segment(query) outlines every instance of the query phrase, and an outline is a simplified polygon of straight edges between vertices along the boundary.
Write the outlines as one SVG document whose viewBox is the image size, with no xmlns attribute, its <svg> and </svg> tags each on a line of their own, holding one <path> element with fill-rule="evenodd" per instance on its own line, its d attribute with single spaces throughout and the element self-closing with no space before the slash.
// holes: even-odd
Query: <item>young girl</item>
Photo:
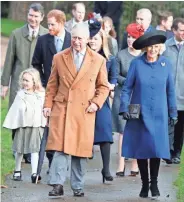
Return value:
<svg viewBox="0 0 184 202">
<path fill-rule="evenodd" d="M 41 140 L 46 123 L 46 119 L 44 117 L 42 112 L 45 93 L 44 89 L 41 84 L 39 72 L 33 68 L 29 68 L 21 73 L 19 81 L 20 86 L 20 90 L 18 91 L 14 101 L 10 109 L 9 110 L 4 122 L 3 127 L 10 129 L 16 129 L 15 136 L 13 142 L 13 149 L 16 153 L 15 162 L 15 170 L 13 176 L 13 180 L 17 181 L 21 181 L 21 162 L 24 154 L 31 153 L 31 162 L 32 172 L 31 179 L 34 184 L 36 180 L 37 167 L 38 163 L 38 152 L 39 154 Z M 41 178 L 39 175 L 39 181 Z"/>
</svg>

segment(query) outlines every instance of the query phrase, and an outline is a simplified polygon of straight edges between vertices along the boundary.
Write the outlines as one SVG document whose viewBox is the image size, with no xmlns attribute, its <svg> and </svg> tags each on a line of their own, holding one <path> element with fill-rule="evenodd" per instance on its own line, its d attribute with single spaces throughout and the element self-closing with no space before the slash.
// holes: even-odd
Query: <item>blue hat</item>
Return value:
<svg viewBox="0 0 184 202">
<path fill-rule="evenodd" d="M 101 27 L 101 23 L 97 20 L 94 18 L 90 18 L 92 19 L 88 20 L 89 30 L 90 34 L 90 38 L 94 36 L 100 31 Z"/>
</svg>

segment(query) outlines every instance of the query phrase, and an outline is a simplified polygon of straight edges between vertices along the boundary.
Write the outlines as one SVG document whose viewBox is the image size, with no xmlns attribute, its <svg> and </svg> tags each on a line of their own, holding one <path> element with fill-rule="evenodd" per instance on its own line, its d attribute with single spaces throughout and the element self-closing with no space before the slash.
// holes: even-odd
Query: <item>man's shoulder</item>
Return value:
<svg viewBox="0 0 184 202">
<path fill-rule="evenodd" d="M 98 61 L 99 62 L 105 60 L 105 58 L 101 55 L 88 47 L 87 49 L 88 53 L 89 54 L 93 57 L 94 61 Z"/>
<path fill-rule="evenodd" d="M 44 27 L 41 25 L 40 26 L 40 32 L 44 34 L 47 34 L 48 33 L 48 29 Z"/>
<path fill-rule="evenodd" d="M 47 34 L 44 34 L 40 36 L 39 35 L 39 40 L 43 40 L 43 41 L 47 39 L 52 37 L 49 33 L 45 33 Z"/>
<path fill-rule="evenodd" d="M 173 37 L 169 39 L 168 39 L 165 44 L 167 47 L 174 45 L 175 45 L 174 37 Z"/>
<path fill-rule="evenodd" d="M 14 29 L 12 32 L 12 34 L 16 35 L 20 35 L 24 29 L 25 30 L 27 28 L 27 24 L 23 25 L 22 27 Z"/>
</svg>

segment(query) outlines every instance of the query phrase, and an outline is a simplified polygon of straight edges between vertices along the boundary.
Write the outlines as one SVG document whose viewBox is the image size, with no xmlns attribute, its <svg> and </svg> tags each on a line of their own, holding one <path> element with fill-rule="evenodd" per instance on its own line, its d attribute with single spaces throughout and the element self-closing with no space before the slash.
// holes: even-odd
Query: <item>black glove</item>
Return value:
<svg viewBox="0 0 184 202">
<path fill-rule="evenodd" d="M 173 117 L 171 118 L 170 116 L 169 120 L 169 124 L 172 126 L 174 126 L 178 121 L 179 120 L 175 117 Z"/>
<path fill-rule="evenodd" d="M 122 113 L 123 119 L 128 120 L 130 119 L 130 115 L 129 112 L 124 112 Z"/>
</svg>

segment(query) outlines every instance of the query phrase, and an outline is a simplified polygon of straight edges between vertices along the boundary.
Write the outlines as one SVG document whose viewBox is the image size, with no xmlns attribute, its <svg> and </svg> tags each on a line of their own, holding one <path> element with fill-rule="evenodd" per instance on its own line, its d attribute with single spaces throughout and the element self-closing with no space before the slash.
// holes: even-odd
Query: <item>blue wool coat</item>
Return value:
<svg viewBox="0 0 184 202">
<path fill-rule="evenodd" d="M 145 54 L 133 60 L 130 66 L 127 77 L 126 81 L 122 90 L 120 110 L 120 113 L 128 111 L 128 107 L 129 103 L 134 104 L 141 104 L 141 112 L 140 119 L 128 120 L 124 131 L 124 135 L 122 149 L 122 156 L 130 158 L 140 159 L 159 158 L 163 158 L 170 159 L 168 131 L 168 117 L 177 117 L 176 101 L 174 84 L 172 76 L 172 67 L 170 63 L 166 57 L 160 56 L 157 61 L 151 63 L 146 60 L 146 54 Z"/>
<path fill-rule="evenodd" d="M 108 142 L 113 143 L 112 130 L 112 125 L 111 110 L 109 101 L 109 97 L 108 97 L 105 102 L 102 108 L 96 113 L 95 128 L 94 144 L 98 144 L 104 142 Z M 111 56 L 107 62 L 106 64 L 108 75 L 108 79 L 109 83 L 114 84 L 118 83 L 117 82 L 117 63 L 115 57 Z"/>
</svg>

